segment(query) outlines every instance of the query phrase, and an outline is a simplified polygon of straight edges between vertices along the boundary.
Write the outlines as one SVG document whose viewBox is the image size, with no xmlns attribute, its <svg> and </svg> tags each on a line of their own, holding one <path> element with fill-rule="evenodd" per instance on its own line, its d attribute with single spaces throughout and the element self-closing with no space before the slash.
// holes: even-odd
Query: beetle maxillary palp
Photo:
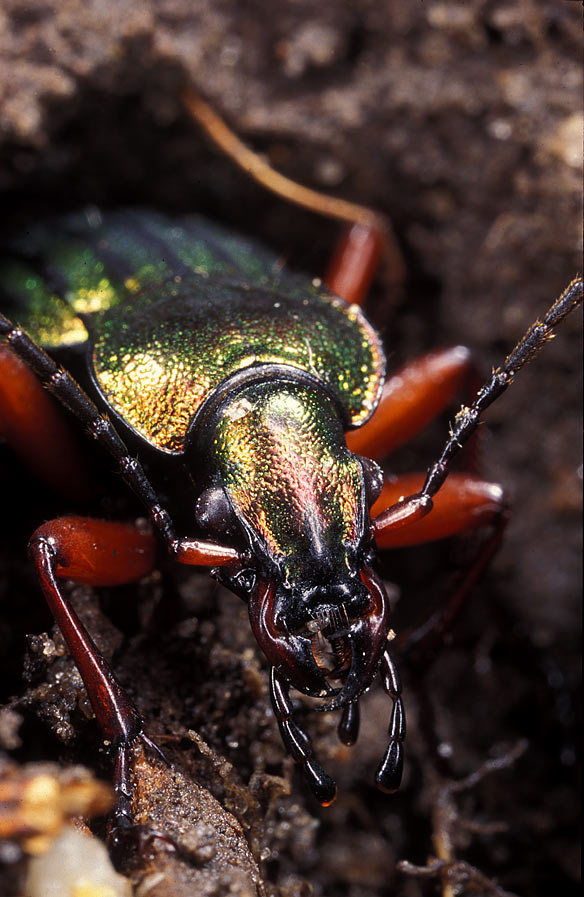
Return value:
<svg viewBox="0 0 584 897">
<path fill-rule="evenodd" d="M 337 730 L 339 739 L 344 745 L 351 746 L 355 744 L 358 738 L 360 719 L 358 700 L 349 703 L 343 708 L 341 718 Z"/>
<path fill-rule="evenodd" d="M 401 686 L 397 669 L 387 649 L 382 656 L 380 670 L 382 683 L 384 690 L 392 700 L 393 704 L 388 731 L 389 743 L 383 758 L 377 770 L 375 779 L 377 787 L 385 793 L 393 793 L 399 789 L 403 771 L 403 742 L 405 738 L 406 730 L 405 714 L 401 694 Z"/>
<path fill-rule="evenodd" d="M 292 717 L 294 707 L 289 696 L 289 686 L 280 674 L 272 667 L 270 673 L 270 693 L 273 710 L 278 724 L 283 743 L 295 762 L 299 764 L 306 780 L 312 792 L 321 805 L 328 806 L 335 800 L 337 788 L 334 781 L 313 757 L 312 745 L 308 736 L 297 724 Z"/>
</svg>

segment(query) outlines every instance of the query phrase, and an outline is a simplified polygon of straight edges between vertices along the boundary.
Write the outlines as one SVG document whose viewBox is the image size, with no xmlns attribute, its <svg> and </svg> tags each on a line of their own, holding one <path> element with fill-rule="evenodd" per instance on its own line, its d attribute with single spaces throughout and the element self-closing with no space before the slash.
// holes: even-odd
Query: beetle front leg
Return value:
<svg viewBox="0 0 584 897">
<path fill-rule="evenodd" d="M 283 677 L 272 667 L 270 671 L 270 693 L 272 705 L 284 745 L 296 763 L 300 764 L 305 778 L 313 794 L 322 806 L 329 806 L 335 799 L 337 790 L 335 782 L 313 758 L 313 752 L 312 745 L 308 736 L 293 720 L 292 716 L 294 708 L 289 696 L 289 687 Z"/>
<path fill-rule="evenodd" d="M 385 691 L 392 700 L 393 706 L 388 731 L 390 741 L 376 773 L 376 786 L 385 793 L 394 793 L 399 789 L 403 770 L 403 743 L 406 732 L 405 714 L 401 694 L 401 686 L 397 669 L 387 649 L 382 656 L 380 668 L 382 684 Z"/>
<path fill-rule="evenodd" d="M 154 566 L 155 544 L 152 534 L 141 532 L 134 526 L 79 517 L 49 521 L 36 531 L 29 544 L 29 554 L 47 602 L 60 629 L 83 680 L 103 737 L 116 751 L 115 774 L 116 805 L 114 812 L 114 825 L 121 827 L 132 825 L 129 750 L 137 738 L 160 753 L 143 731 L 143 719 L 70 604 L 59 585 L 57 578 L 66 578 L 82 584 L 115 585 L 137 580 L 149 573 Z"/>
</svg>

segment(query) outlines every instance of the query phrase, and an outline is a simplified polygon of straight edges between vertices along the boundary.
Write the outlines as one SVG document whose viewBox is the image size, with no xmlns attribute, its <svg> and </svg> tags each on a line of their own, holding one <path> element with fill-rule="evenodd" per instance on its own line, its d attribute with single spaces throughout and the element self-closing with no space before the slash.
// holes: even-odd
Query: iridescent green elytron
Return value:
<svg viewBox="0 0 584 897">
<path fill-rule="evenodd" d="M 311 575 L 306 563 L 344 564 L 351 548 L 356 549 L 363 527 L 361 500 L 362 469 L 358 459 L 346 449 L 336 407 L 331 399 L 306 383 L 268 383 L 245 386 L 221 408 L 210 456 L 243 526 L 249 526 L 262 543 L 264 550 L 279 566 L 279 575 L 285 587 Z M 346 570 L 330 571 L 333 580 L 347 574 Z"/>
<path fill-rule="evenodd" d="M 324 383 L 337 397 L 350 427 L 363 423 L 375 408 L 384 375 L 384 357 L 377 336 L 356 306 L 350 306 L 299 276 L 282 271 L 281 261 L 258 247 L 193 218 L 178 224 L 153 213 L 126 212 L 102 217 L 94 212 L 64 220 L 61 229 L 29 231 L 21 259 L 0 271 L 17 308 L 11 315 L 45 346 L 77 345 L 91 340 L 93 379 L 110 407 L 149 444 L 166 453 L 182 454 L 190 421 L 204 400 L 231 374 L 253 366 L 277 363 L 306 371 Z"/>
<path fill-rule="evenodd" d="M 169 452 L 182 452 L 190 420 L 203 401 L 227 376 L 254 365 L 280 363 L 311 372 L 336 392 L 353 425 L 368 417 L 376 402 L 379 383 L 379 359 L 359 313 L 334 297 L 307 291 L 302 295 L 286 295 L 259 288 L 211 282 L 202 278 L 184 277 L 180 283 L 163 283 L 136 302 L 129 301 L 113 315 L 100 316 L 96 324 L 93 357 L 96 383 L 112 407 L 154 446 Z"/>
</svg>

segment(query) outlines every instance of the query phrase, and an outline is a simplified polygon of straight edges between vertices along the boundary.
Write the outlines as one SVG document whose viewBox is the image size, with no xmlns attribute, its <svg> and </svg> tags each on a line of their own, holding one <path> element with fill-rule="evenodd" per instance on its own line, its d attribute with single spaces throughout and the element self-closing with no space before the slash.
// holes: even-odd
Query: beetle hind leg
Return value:
<svg viewBox="0 0 584 897">
<path fill-rule="evenodd" d="M 270 673 L 270 692 L 273 709 L 278 723 L 282 739 L 286 748 L 296 763 L 300 764 L 304 776 L 313 794 L 322 806 L 329 806 L 335 800 L 337 788 L 334 781 L 313 757 L 313 750 L 309 737 L 295 722 L 292 717 L 293 711 L 293 705 L 290 699 L 288 684 L 272 666 Z"/>
<path fill-rule="evenodd" d="M 400 292 L 405 276 L 405 262 L 390 222 L 384 215 L 364 206 L 308 188 L 291 180 L 275 170 L 258 154 L 245 145 L 215 111 L 191 86 L 183 90 L 182 99 L 189 113 L 219 149 L 223 152 L 250 177 L 273 193 L 298 206 L 344 223 L 346 227 L 324 281 L 330 289 L 349 303 L 362 304 L 379 261 L 384 261 L 384 279 L 391 292 Z"/>
</svg>

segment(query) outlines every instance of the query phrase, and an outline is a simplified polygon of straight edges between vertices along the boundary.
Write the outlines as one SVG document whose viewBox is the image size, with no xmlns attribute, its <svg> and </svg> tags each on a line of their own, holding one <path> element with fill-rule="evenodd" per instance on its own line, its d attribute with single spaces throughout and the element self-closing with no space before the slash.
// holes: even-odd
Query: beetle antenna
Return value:
<svg viewBox="0 0 584 897">
<path fill-rule="evenodd" d="M 554 335 L 554 328 L 572 311 L 581 304 L 584 296 L 584 284 L 581 276 L 573 280 L 549 309 L 542 321 L 537 321 L 531 326 L 504 361 L 503 365 L 494 370 L 491 377 L 479 391 L 471 406 L 463 406 L 457 414 L 448 439 L 438 460 L 429 469 L 422 490 L 418 493 L 406 497 L 386 509 L 373 520 L 374 533 L 376 534 L 413 523 L 431 511 L 433 506 L 432 500 L 448 476 L 452 460 L 477 429 L 481 415 L 510 385 L 518 371 L 530 362 Z"/>
<path fill-rule="evenodd" d="M 554 335 L 553 330 L 562 320 L 582 302 L 584 295 L 584 284 L 581 277 L 577 277 L 568 286 L 547 312 L 542 321 L 537 321 L 531 326 L 504 361 L 503 365 L 494 370 L 490 379 L 479 391 L 476 398 L 470 407 L 463 406 L 457 414 L 448 440 L 438 461 L 429 469 L 421 495 L 432 498 L 441 487 L 448 474 L 451 460 L 476 430 L 480 416 L 507 388 L 512 382 L 517 372 L 531 361 Z"/>
</svg>

